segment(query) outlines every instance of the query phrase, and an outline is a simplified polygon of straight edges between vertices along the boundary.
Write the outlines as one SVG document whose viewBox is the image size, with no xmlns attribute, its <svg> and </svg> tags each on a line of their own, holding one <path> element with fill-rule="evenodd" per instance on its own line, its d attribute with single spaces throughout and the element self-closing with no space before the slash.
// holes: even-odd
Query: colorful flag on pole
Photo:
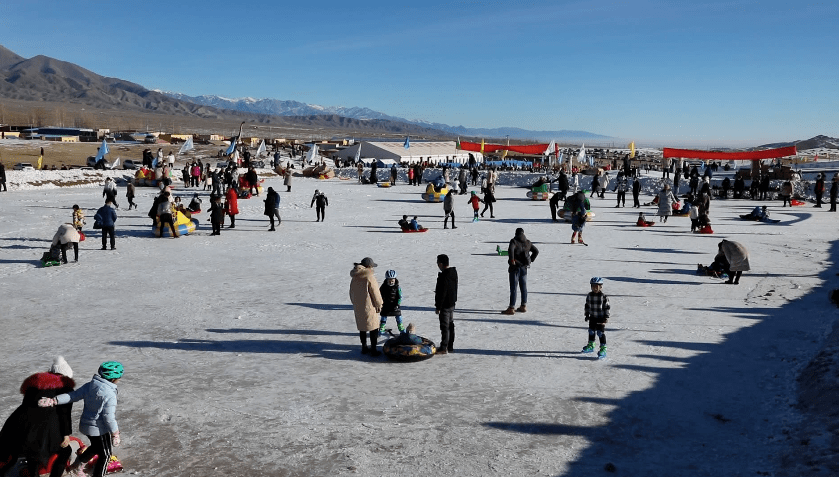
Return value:
<svg viewBox="0 0 839 477">
<path fill-rule="evenodd" d="M 268 151 L 267 150 L 264 139 L 263 139 L 257 149 L 256 154 L 257 158 L 260 154 L 266 153 Z"/>
<path fill-rule="evenodd" d="M 42 169 L 43 156 L 39 156 L 39 158 L 37 162 L 37 166 L 36 168 L 40 170 L 41 169 Z"/>
<path fill-rule="evenodd" d="M 483 155 L 484 151 L 485 145 L 484 139 L 482 139 L 480 151 Z"/>
<path fill-rule="evenodd" d="M 406 136 L 406 138 L 403 147 L 406 149 L 410 149 L 410 143 L 409 136 Z"/>
<path fill-rule="evenodd" d="M 358 146 L 358 148 L 355 154 L 354 161 L 354 162 L 358 163 L 361 157 L 361 143 L 359 143 Z"/>
<path fill-rule="evenodd" d="M 456 144 L 456 148 L 457 150 L 461 150 L 461 142 L 459 137 L 458 136 Z"/>
<path fill-rule="evenodd" d="M 630 158 L 635 158 L 635 144 L 633 140 L 629 145 L 630 153 Z"/>
</svg>

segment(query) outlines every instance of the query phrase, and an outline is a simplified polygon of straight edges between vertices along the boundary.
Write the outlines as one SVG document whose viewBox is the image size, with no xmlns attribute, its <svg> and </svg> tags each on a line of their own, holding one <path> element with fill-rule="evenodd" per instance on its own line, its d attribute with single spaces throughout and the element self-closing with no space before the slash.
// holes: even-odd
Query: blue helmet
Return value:
<svg viewBox="0 0 839 477">
<path fill-rule="evenodd" d="M 595 285 L 603 285 L 604 281 L 603 278 L 599 277 L 594 277 L 590 279 L 590 284 Z"/>
<path fill-rule="evenodd" d="M 387 272 L 386 270 L 385 277 L 387 279 L 392 278 L 396 278 L 397 276 L 397 274 L 395 270 L 388 270 Z"/>
</svg>

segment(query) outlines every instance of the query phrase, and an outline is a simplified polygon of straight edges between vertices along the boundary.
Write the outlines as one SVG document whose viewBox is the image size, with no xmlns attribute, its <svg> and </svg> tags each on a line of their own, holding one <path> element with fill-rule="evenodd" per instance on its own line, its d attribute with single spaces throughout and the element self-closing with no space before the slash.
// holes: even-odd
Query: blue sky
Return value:
<svg viewBox="0 0 839 477">
<path fill-rule="evenodd" d="M 265 97 L 336 106 L 363 106 L 397 116 L 471 127 L 511 126 L 534 130 L 584 130 L 655 145 L 748 145 L 807 138 L 821 133 L 839 138 L 839 2 L 718 1 L 518 1 L 462 0 L 414 2 L 315 2 L 171 2 L 78 1 L 70 8 L 58 8 L 54 2 L 27 1 L 5 10 L 0 20 L 3 45 L 26 58 L 41 54 L 81 65 L 100 74 L 122 78 L 148 87 L 191 94 L 216 94 L 229 97 Z"/>
</svg>

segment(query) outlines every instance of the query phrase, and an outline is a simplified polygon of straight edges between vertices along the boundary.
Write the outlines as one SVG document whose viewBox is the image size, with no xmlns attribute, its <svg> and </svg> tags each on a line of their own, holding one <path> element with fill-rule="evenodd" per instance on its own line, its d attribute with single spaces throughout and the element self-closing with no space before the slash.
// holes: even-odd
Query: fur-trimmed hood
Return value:
<svg viewBox="0 0 839 477">
<path fill-rule="evenodd" d="M 42 390 L 59 390 L 67 388 L 74 389 L 75 387 L 75 383 L 73 379 L 65 376 L 46 372 L 42 373 L 37 373 L 30 376 L 23 382 L 20 388 L 20 393 L 25 394 L 29 389 Z"/>
</svg>

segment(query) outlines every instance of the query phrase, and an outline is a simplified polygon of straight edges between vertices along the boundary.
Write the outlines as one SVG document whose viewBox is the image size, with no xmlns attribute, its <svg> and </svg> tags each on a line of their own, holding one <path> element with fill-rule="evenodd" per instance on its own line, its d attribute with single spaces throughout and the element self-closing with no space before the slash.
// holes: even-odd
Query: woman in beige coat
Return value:
<svg viewBox="0 0 839 477">
<path fill-rule="evenodd" d="M 379 285 L 375 277 L 373 268 L 377 266 L 370 257 L 366 257 L 360 263 L 356 263 L 350 273 L 351 279 L 349 294 L 353 307 L 357 326 L 362 346 L 362 354 L 370 354 L 375 357 L 381 354 L 376 348 L 380 318 L 379 314 L 383 303 L 379 290 Z M 366 336 L 369 331 L 371 348 L 368 348 Z"/>
<path fill-rule="evenodd" d="M 725 283 L 732 284 L 738 284 L 743 271 L 749 271 L 750 269 L 748 250 L 741 244 L 737 242 L 726 240 L 722 240 L 719 244 L 720 253 L 724 254 L 725 258 L 729 264 L 728 270 L 729 278 Z"/>
</svg>

